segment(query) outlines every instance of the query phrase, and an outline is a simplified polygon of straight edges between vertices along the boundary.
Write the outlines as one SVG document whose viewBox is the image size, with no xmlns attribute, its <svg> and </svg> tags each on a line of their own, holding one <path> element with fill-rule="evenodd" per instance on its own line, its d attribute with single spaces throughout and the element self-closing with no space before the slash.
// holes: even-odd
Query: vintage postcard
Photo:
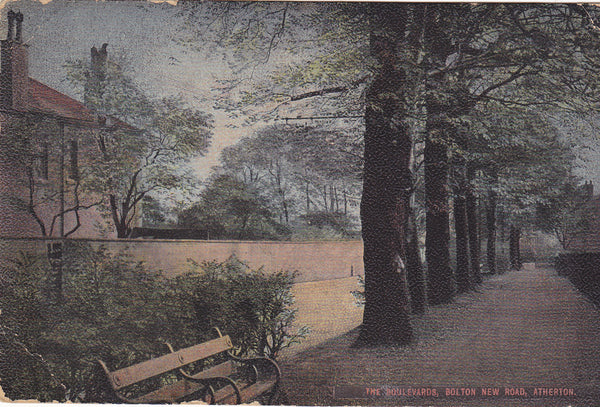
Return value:
<svg viewBox="0 0 600 407">
<path fill-rule="evenodd" d="M 600 8 L 593 4 L 313 2 L 2 0 L 0 14 L 0 390 L 2 401 L 162 404 L 192 402 L 219 404 L 469 406 L 591 406 L 600 404 L 600 199 L 593 186 L 600 185 Z"/>
</svg>

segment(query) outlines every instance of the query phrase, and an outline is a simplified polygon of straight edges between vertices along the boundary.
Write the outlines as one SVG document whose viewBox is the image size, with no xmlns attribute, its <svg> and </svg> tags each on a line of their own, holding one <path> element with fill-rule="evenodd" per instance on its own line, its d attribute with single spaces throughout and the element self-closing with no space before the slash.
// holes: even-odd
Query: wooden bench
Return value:
<svg viewBox="0 0 600 407">
<path fill-rule="evenodd" d="M 237 357 L 232 354 L 233 345 L 229 336 L 224 336 L 217 330 L 219 337 L 210 341 L 176 351 L 168 344 L 171 353 L 111 372 L 103 361 L 99 362 L 107 376 L 110 386 L 118 399 L 127 403 L 160 404 L 199 400 L 212 404 L 239 404 L 267 397 L 266 402 L 270 405 L 279 383 L 281 372 L 276 362 L 266 357 L 243 359 Z M 169 380 L 168 375 L 174 373 L 177 378 Z"/>
</svg>

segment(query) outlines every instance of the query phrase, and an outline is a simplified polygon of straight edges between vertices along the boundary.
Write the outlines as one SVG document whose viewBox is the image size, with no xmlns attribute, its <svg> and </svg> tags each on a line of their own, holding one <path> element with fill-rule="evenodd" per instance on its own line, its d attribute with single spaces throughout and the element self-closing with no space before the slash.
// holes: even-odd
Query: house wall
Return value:
<svg viewBox="0 0 600 407">
<path fill-rule="evenodd" d="M 61 137 L 57 123 L 52 120 L 37 119 L 31 130 L 35 134 L 28 134 L 28 144 L 21 141 L 17 137 L 27 137 L 23 134 L 10 134 L 19 118 L 13 115 L 3 114 L 0 121 L 0 236 L 25 237 L 42 237 L 42 231 L 34 216 L 28 210 L 30 190 L 27 174 L 28 166 L 34 167 L 33 198 L 35 205 L 35 212 L 45 225 L 47 236 L 60 237 L 59 219 L 55 221 L 54 227 L 51 226 L 53 218 L 60 213 L 60 173 Z M 65 208 L 73 207 L 75 181 L 69 177 L 70 171 L 70 140 L 78 140 L 78 162 L 81 175 L 85 175 L 86 156 L 93 153 L 91 134 L 88 130 L 65 126 L 64 135 L 64 157 L 63 170 L 64 174 Z M 96 208 L 79 210 L 81 226 L 70 237 L 112 237 L 101 232 L 100 226 L 106 225 L 106 221 Z M 32 156 L 41 154 L 43 143 L 47 143 L 48 179 L 41 177 L 35 169 L 39 164 Z M 65 232 L 68 232 L 78 223 L 74 211 L 64 215 Z M 99 199 L 80 191 L 79 196 L 81 205 L 87 205 Z"/>
<path fill-rule="evenodd" d="M 70 142 L 77 139 L 78 147 L 78 171 L 82 181 L 85 182 L 86 173 L 89 169 L 90 163 L 88 158 L 100 153 L 95 145 L 94 134 L 94 130 L 84 129 L 73 127 L 66 127 L 65 132 L 65 183 L 69 192 L 65 198 L 66 207 L 72 207 L 74 204 L 74 195 L 72 192 L 75 185 L 75 181 L 69 177 L 70 171 Z M 83 209 L 79 211 L 80 219 L 80 227 L 69 237 L 76 238 L 116 238 L 116 233 L 108 218 L 102 216 L 98 207 L 97 206 L 87 209 Z M 90 194 L 84 191 L 79 193 L 80 205 L 88 205 L 99 202 L 103 197 Z M 74 211 L 65 215 L 65 231 L 68 232 L 78 223 Z M 54 203 L 53 213 L 59 213 Z M 56 173 L 60 170 L 56 166 Z M 58 232 L 53 235 L 58 237 Z"/>
<path fill-rule="evenodd" d="M 14 143 L 13 139 L 2 133 L 2 129 L 10 118 L 4 114 L 0 114 L 0 235 L 25 236 L 39 236 L 39 230 L 33 222 L 33 218 L 22 209 L 16 199 L 26 197 L 26 192 L 23 186 L 22 181 L 25 175 L 20 148 Z"/>
<path fill-rule="evenodd" d="M 121 239 L 110 240 L 92 239 L 73 239 L 82 242 L 86 242 L 95 247 L 102 245 L 113 253 L 122 252 L 131 256 L 132 260 L 143 261 L 149 270 L 162 271 L 168 276 L 173 276 L 190 271 L 188 258 L 198 262 L 215 260 L 221 262 L 233 256 L 255 269 L 262 266 L 267 272 L 275 272 L 281 270 L 300 271 L 296 282 L 316 281 L 340 278 L 364 274 L 362 241 L 293 242 L 261 241 L 257 242 L 241 241 L 158 240 L 143 240 Z M 47 239 L 32 239 L 0 238 L 0 257 L 5 259 L 10 258 L 20 251 L 32 251 L 42 254 L 46 254 L 46 244 L 57 240 Z"/>
<path fill-rule="evenodd" d="M 95 115 L 81 103 L 29 77 L 28 62 L 28 45 L 23 43 L 22 32 L 23 14 L 8 11 L 9 29 L 6 39 L 0 41 L 0 151 L 0 236 L 15 236 L 19 237 L 48 235 L 61 236 L 60 220 L 54 216 L 61 213 L 61 200 L 67 209 L 74 205 L 73 189 L 76 183 L 69 178 L 70 152 L 71 140 L 78 140 L 78 161 L 83 170 L 87 156 L 91 158 L 95 144 L 91 136 L 90 126 L 96 125 Z M 80 227 L 72 236 L 98 237 L 102 235 L 96 225 L 106 223 L 96 209 L 80 210 Z M 64 216 L 64 229 L 67 234 L 77 223 L 76 213 L 70 212 Z M 47 151 L 47 177 L 35 170 L 43 151 Z M 86 205 L 97 200 L 81 191 L 79 204 Z M 62 184 L 65 191 L 64 200 L 59 197 Z M 64 167 L 59 164 L 61 155 L 64 159 Z M 45 231 L 40 227 L 40 223 L 44 223 Z M 61 185 L 61 173 L 65 176 Z M 69 123 L 61 126 L 58 122 Z M 32 173 L 33 183 L 29 182 Z"/>
</svg>

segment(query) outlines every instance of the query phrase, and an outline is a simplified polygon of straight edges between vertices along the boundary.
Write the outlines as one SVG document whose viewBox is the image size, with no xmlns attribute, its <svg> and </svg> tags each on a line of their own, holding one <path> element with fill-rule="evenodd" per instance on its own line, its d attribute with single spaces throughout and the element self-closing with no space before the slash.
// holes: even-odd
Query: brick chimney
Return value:
<svg viewBox="0 0 600 407">
<path fill-rule="evenodd" d="M 101 98 L 104 91 L 103 87 L 106 76 L 107 64 L 107 48 L 108 44 L 104 43 L 99 51 L 94 45 L 91 49 L 91 73 L 85 86 L 84 103 L 89 107 L 93 107 L 92 99 L 96 99 Z"/>
<path fill-rule="evenodd" d="M 0 104 L 5 108 L 20 110 L 26 110 L 28 106 L 29 90 L 28 57 L 28 46 L 22 42 L 22 31 L 23 13 L 8 10 L 8 31 L 6 40 L 0 41 Z"/>
</svg>

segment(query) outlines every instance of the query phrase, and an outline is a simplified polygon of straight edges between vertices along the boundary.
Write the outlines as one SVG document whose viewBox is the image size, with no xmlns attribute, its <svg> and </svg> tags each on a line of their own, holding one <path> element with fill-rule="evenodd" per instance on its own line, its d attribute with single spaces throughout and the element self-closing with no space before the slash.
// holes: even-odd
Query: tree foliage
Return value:
<svg viewBox="0 0 600 407">
<path fill-rule="evenodd" d="M 157 100 L 150 100 L 123 71 L 120 66 L 110 61 L 100 66 L 89 67 L 81 61 L 74 61 L 68 65 L 70 81 L 85 90 L 84 95 L 89 107 L 105 119 L 105 124 L 94 134 L 96 154 L 90 154 L 89 175 L 84 187 L 87 191 L 103 196 L 102 208 L 107 217 L 113 221 L 118 237 L 126 237 L 138 215 L 139 204 L 145 196 L 177 188 L 185 190 L 190 179 L 182 167 L 189 159 L 205 153 L 209 145 L 211 134 L 212 120 L 210 116 L 184 104 L 179 97 L 168 97 Z"/>
<path fill-rule="evenodd" d="M 288 224 L 301 215 L 305 215 L 313 211 L 333 212 L 337 211 L 348 213 L 348 209 L 352 204 L 351 200 L 360 193 L 360 174 L 362 167 L 362 160 L 360 156 L 361 140 L 350 132 L 319 128 L 311 126 L 275 125 L 262 128 L 252 136 L 244 138 L 234 145 L 225 149 L 221 156 L 221 166 L 216 171 L 228 174 L 260 190 L 278 209 L 280 222 Z"/>
<path fill-rule="evenodd" d="M 571 246 L 572 240 L 576 237 L 578 233 L 589 231 L 591 225 L 595 215 L 591 215 L 589 211 L 589 202 L 591 198 L 591 191 L 587 189 L 594 187 L 590 184 L 578 185 L 577 180 L 573 178 L 568 178 L 562 184 L 557 186 L 557 192 L 544 201 L 537 203 L 535 215 L 535 225 L 543 231 L 554 235 L 564 250 L 568 250 Z"/>
<path fill-rule="evenodd" d="M 256 188 L 227 175 L 215 175 L 210 179 L 206 188 L 202 191 L 198 202 L 182 212 L 179 216 L 178 223 L 183 226 L 206 230 L 211 238 L 220 239 L 254 240 L 259 239 L 276 239 L 286 234 L 286 228 L 274 219 L 271 203 L 259 194 Z"/>
</svg>

